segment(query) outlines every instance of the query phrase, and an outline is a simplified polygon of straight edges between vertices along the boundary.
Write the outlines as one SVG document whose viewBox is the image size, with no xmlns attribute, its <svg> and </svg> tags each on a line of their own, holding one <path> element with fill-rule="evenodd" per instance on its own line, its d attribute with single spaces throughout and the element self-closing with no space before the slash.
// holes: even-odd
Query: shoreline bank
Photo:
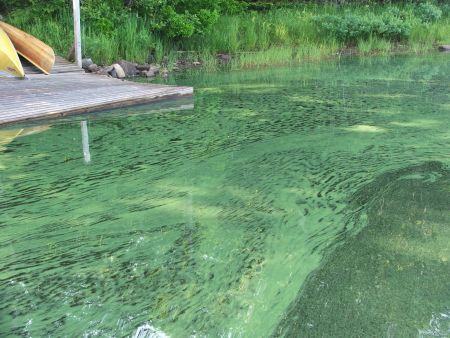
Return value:
<svg viewBox="0 0 450 338">
<path fill-rule="evenodd" d="M 82 9 L 82 36 L 84 57 L 90 58 L 99 65 L 110 65 L 120 59 L 139 64 L 157 64 L 169 70 L 193 66 L 212 70 L 224 65 L 234 68 L 244 68 L 295 63 L 312 60 L 320 60 L 347 54 L 371 55 L 404 53 L 423 54 L 435 49 L 437 45 L 450 43 L 450 6 L 427 4 L 362 4 L 334 5 L 325 3 L 318 5 L 304 5 L 260 11 L 243 10 L 235 14 L 224 14 L 217 17 L 213 23 L 201 31 L 184 36 L 168 35 L 154 26 L 149 12 L 133 12 L 132 8 L 124 9 L 106 18 L 102 16 L 100 22 L 89 15 L 89 6 Z M 54 48 L 57 54 L 66 55 L 73 45 L 72 18 L 69 10 L 58 9 L 54 16 L 36 16 L 33 8 L 23 8 L 9 13 L 5 20 L 39 38 Z"/>
<path fill-rule="evenodd" d="M 83 59 L 83 67 L 86 72 L 109 76 L 117 78 L 137 78 L 135 77 L 147 78 L 150 82 L 159 78 L 167 79 L 173 73 L 181 73 L 193 70 L 208 72 L 223 70 L 229 70 L 252 69 L 284 66 L 301 64 L 307 62 L 318 62 L 339 59 L 342 57 L 376 57 L 381 56 L 392 57 L 397 56 L 430 55 L 435 53 L 449 52 L 447 45 L 435 45 L 431 48 L 415 49 L 405 45 L 399 45 L 389 51 L 381 50 L 372 50 L 368 52 L 362 52 L 356 47 L 343 48 L 335 53 L 319 55 L 314 57 L 303 56 L 302 58 L 291 57 L 266 60 L 265 53 L 271 53 L 272 51 L 247 52 L 232 54 L 219 54 L 214 57 L 207 60 L 202 60 L 196 52 L 181 52 L 188 53 L 192 56 L 177 59 L 173 64 L 146 63 L 140 64 L 125 60 L 120 60 L 115 62 L 110 65 L 97 65 L 89 58 Z M 286 56 L 289 55 L 285 53 L 280 56 Z"/>
</svg>

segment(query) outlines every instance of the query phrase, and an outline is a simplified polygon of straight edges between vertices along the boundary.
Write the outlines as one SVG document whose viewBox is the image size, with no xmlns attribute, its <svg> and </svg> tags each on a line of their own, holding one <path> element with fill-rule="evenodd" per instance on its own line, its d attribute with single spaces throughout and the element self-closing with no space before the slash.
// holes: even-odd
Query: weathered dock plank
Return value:
<svg viewBox="0 0 450 338">
<path fill-rule="evenodd" d="M 84 69 L 80 68 L 75 64 L 68 61 L 61 57 L 56 56 L 54 65 L 52 69 L 51 74 L 66 73 L 71 73 L 75 72 L 84 73 Z M 42 71 L 41 71 L 29 62 L 22 57 L 21 60 L 24 70 L 27 75 L 38 74 L 42 74 Z"/>
<path fill-rule="evenodd" d="M 154 101 L 192 95 L 194 90 L 190 87 L 182 87 L 151 84 L 144 84 L 120 80 L 98 75 L 84 73 L 84 71 L 62 59 L 58 59 L 51 75 L 47 76 L 34 71 L 32 67 L 27 65 L 25 69 L 29 80 L 21 80 L 13 78 L 0 78 L 0 124 L 4 124 L 33 119 L 68 115 L 146 103 Z"/>
</svg>

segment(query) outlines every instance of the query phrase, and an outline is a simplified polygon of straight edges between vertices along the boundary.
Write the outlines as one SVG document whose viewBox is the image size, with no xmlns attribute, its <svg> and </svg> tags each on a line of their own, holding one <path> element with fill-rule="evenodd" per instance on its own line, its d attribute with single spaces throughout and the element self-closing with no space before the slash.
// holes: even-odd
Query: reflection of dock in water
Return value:
<svg viewBox="0 0 450 338">
<path fill-rule="evenodd" d="M 36 126 L 19 128 L 11 129 L 0 130 L 0 151 L 4 149 L 5 146 L 12 142 L 15 138 L 26 136 L 44 131 L 48 129 L 50 127 L 47 125 L 38 125 Z"/>
<path fill-rule="evenodd" d="M 136 105 L 128 107 L 118 108 L 106 111 L 99 111 L 92 113 L 74 116 L 69 116 L 56 119 L 50 117 L 47 119 L 43 118 L 33 121 L 23 121 L 7 125 L 0 129 L 0 152 L 6 149 L 6 146 L 17 138 L 45 131 L 55 124 L 76 122 L 81 124 L 82 148 L 85 163 L 91 163 L 91 158 L 89 140 L 89 134 L 88 121 L 94 121 L 104 119 L 120 119 L 128 116 L 132 116 L 174 112 L 194 109 L 193 101 L 191 97 L 186 98 L 181 98 L 174 100 L 167 100 L 148 104 Z"/>
<path fill-rule="evenodd" d="M 24 66 L 28 80 L 21 80 L 14 78 L 0 78 L 0 124 L 4 124 L 33 119 L 49 118 L 129 106 L 193 95 L 193 88 L 162 85 L 156 84 L 145 84 L 115 79 L 104 76 L 89 74 L 61 58 L 57 58 L 52 74 L 48 76 L 36 73 L 32 66 Z"/>
</svg>

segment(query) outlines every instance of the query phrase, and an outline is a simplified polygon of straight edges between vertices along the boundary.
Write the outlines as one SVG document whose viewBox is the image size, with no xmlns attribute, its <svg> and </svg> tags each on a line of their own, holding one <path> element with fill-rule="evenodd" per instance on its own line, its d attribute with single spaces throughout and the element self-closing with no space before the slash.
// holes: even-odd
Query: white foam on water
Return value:
<svg viewBox="0 0 450 338">
<path fill-rule="evenodd" d="M 445 313 L 433 313 L 431 319 L 429 323 L 429 329 L 419 330 L 419 338 L 442 337 L 448 337 L 450 334 L 450 310 Z"/>
<path fill-rule="evenodd" d="M 137 328 L 136 332 L 133 334 L 132 338 L 170 338 L 169 336 L 164 333 L 164 332 L 157 329 L 148 323 L 145 323 L 145 324 Z"/>
</svg>

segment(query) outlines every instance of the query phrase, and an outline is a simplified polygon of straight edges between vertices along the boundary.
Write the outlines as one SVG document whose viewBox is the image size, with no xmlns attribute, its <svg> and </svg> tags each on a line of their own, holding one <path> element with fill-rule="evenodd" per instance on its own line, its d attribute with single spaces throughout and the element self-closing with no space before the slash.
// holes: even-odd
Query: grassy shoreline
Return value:
<svg viewBox="0 0 450 338">
<path fill-rule="evenodd" d="M 234 56 L 228 64 L 233 68 L 243 68 L 297 63 L 305 61 L 315 61 L 346 54 L 350 52 L 361 55 L 382 55 L 402 53 L 419 54 L 433 50 L 437 44 L 450 43 L 450 9 L 435 6 L 430 8 L 438 13 L 429 12 L 429 8 L 412 5 L 359 5 L 345 6 L 323 5 L 305 5 L 289 8 L 274 9 L 266 12 L 245 12 L 241 14 L 223 16 L 204 34 L 178 40 L 168 39 L 153 32 L 146 18 L 129 12 L 123 24 L 110 31 L 105 32 L 93 28 L 86 19 L 83 24 L 83 44 L 84 56 L 92 58 L 97 64 L 109 64 L 119 59 L 124 59 L 141 63 L 152 61 L 170 66 L 181 59 L 187 62 L 200 62 L 205 69 L 216 69 L 218 64 L 217 55 L 222 53 Z M 61 12 L 58 16 L 50 18 L 41 18 L 31 17 L 26 10 L 20 10 L 7 17 L 7 21 L 26 30 L 51 45 L 57 53 L 63 56 L 67 55 L 72 43 L 72 20 L 70 12 Z"/>
</svg>

